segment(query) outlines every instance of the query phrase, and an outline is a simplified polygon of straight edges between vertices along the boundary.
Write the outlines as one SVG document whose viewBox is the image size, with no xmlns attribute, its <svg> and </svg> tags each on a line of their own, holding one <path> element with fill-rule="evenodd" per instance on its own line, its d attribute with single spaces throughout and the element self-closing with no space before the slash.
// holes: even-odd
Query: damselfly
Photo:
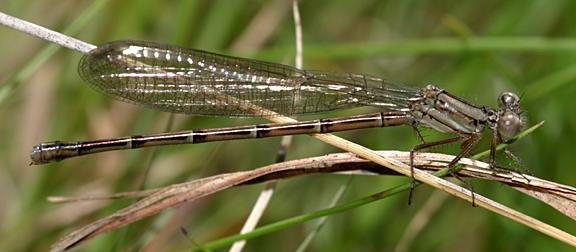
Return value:
<svg viewBox="0 0 576 252">
<path fill-rule="evenodd" d="M 71 142 L 49 142 L 36 145 L 31 153 L 32 164 L 41 164 L 93 153 L 115 150 L 177 144 L 188 144 L 238 139 L 259 138 L 287 135 L 325 133 L 363 128 L 405 125 L 430 128 L 441 132 L 454 133 L 456 137 L 434 142 L 419 144 L 412 149 L 411 153 L 428 147 L 462 141 L 462 151 L 448 164 L 449 169 L 472 150 L 486 128 L 492 130 L 491 164 L 494 165 L 495 146 L 502 141 L 510 138 L 519 132 L 524 124 L 519 106 L 519 96 L 506 91 L 498 97 L 499 110 L 471 104 L 463 99 L 432 85 L 420 88 L 397 84 L 370 75 L 303 70 L 286 65 L 228 56 L 197 50 L 149 42 L 135 41 L 118 41 L 100 46 L 83 57 L 79 65 L 79 75 L 98 90 L 121 100 L 169 112 L 204 115 L 235 117 L 272 117 L 278 114 L 291 115 L 315 113 L 360 106 L 372 106 L 382 109 L 381 113 L 283 124 L 269 124 L 187 131 L 139 136 L 132 136 L 102 140 Z"/>
</svg>

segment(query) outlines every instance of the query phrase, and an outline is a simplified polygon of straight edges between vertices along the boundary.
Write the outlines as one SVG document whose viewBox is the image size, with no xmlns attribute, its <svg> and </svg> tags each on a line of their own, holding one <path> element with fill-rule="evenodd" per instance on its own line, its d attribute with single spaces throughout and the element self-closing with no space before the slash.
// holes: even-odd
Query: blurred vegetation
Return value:
<svg viewBox="0 0 576 252">
<path fill-rule="evenodd" d="M 569 185 L 576 185 L 574 145 L 576 134 L 576 25 L 576 1 L 562 1 L 377 1 L 318 0 L 300 2 L 304 39 L 304 63 L 306 68 L 369 73 L 412 85 L 436 84 L 475 103 L 496 106 L 496 98 L 503 90 L 522 94 L 522 103 L 528 126 L 546 120 L 545 126 L 512 147 L 513 151 L 536 176 Z M 49 43 L 2 26 L 0 30 L 0 92 L 8 94 L 0 104 L 0 251 L 45 251 L 51 243 L 72 230 L 130 204 L 132 200 L 107 201 L 60 205 L 48 204 L 44 198 L 51 195 L 79 195 L 125 191 L 158 187 L 225 172 L 253 169 L 274 162 L 279 139 L 250 140 L 157 149 L 157 157 L 151 162 L 152 149 L 100 154 L 42 166 L 28 166 L 29 148 L 42 141 L 92 139 L 166 131 L 168 115 L 115 101 L 89 88 L 75 72 L 80 53 L 61 49 L 23 79 L 7 88 L 5 83 L 25 67 Z M 74 20 L 85 19 L 79 30 L 68 34 L 94 44 L 121 39 L 151 40 L 236 55 L 292 64 L 294 53 L 294 29 L 290 1 L 239 0 L 235 1 L 162 1 L 136 0 L 95 2 L 67 0 L 51 1 L 4 0 L 0 4 L 0 11 L 62 32 Z M 331 217 L 311 245 L 310 251 L 387 251 L 395 249 L 413 218 L 422 211 L 432 211 L 424 228 L 418 232 L 409 249 L 416 251 L 568 251 L 570 247 L 538 232 L 452 197 L 442 199 L 438 209 L 423 208 L 436 192 L 422 185 L 416 191 L 413 207 L 407 206 L 407 195 L 403 194 Z M 82 251 L 136 250 L 141 249 L 168 251 L 188 250 L 194 247 L 178 230 L 184 226 L 194 239 L 203 243 L 238 232 L 262 185 L 253 185 L 228 190 L 178 209 L 169 210 L 123 229 L 111 232 L 83 245 Z M 282 181 L 262 223 L 268 223 L 326 207 L 339 186 L 347 181 L 346 176 L 316 175 Z M 574 234 L 576 230 L 575 223 L 549 207 L 509 188 L 489 182 L 472 181 L 476 191 L 518 210 Z M 408 150 L 418 141 L 409 127 L 390 129 L 373 129 L 338 134 L 373 149 Z M 312 222 L 248 241 L 247 251 L 293 251 L 313 226 Z M 405 182 L 406 177 L 355 177 L 343 200 L 347 202 Z M 251 124 L 263 120 L 196 117 L 177 115 L 172 130 Z M 288 154 L 289 159 L 315 156 L 338 151 L 306 136 L 297 136 Z M 323 117 L 371 111 L 367 108 L 329 113 Z M 434 151 L 455 153 L 458 145 Z M 429 139 L 443 137 L 431 131 L 424 131 Z M 514 166 L 508 159 L 500 158 L 500 165 Z M 487 140 L 477 151 L 487 149 Z"/>
</svg>

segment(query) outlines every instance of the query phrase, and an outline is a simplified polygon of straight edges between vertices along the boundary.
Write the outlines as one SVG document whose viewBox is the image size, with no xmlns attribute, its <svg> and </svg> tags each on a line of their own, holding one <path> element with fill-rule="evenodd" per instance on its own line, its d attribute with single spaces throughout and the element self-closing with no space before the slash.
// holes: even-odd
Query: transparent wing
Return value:
<svg viewBox="0 0 576 252">
<path fill-rule="evenodd" d="M 291 115 L 321 112 L 357 106 L 376 106 L 391 110 L 406 111 L 410 100 L 419 96 L 419 89 L 407 86 L 393 84 L 382 79 L 365 75 L 301 70 L 285 65 L 221 55 L 197 50 L 142 41 L 117 41 L 99 47 L 83 57 L 79 65 L 79 75 L 100 91 L 121 100 L 169 112 L 204 115 L 246 117 L 262 116 L 270 113 L 265 111 L 257 112 L 245 110 L 246 105 L 255 105 L 285 115 Z"/>
</svg>

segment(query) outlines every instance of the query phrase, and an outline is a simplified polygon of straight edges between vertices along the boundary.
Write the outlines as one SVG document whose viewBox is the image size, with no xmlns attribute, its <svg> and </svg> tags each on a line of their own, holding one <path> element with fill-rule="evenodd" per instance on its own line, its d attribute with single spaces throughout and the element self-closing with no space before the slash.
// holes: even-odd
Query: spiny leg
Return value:
<svg viewBox="0 0 576 252">
<path fill-rule="evenodd" d="M 410 153 L 410 166 L 411 170 L 410 183 L 409 202 L 408 204 L 410 205 L 411 203 L 411 199 L 414 186 L 415 188 L 415 183 L 413 175 L 413 153 L 414 147 Z M 419 142 L 419 145 L 424 144 L 426 143 L 419 129 L 414 125 L 412 125 L 412 127 L 416 135 Z"/>
<path fill-rule="evenodd" d="M 447 165 L 447 169 L 451 176 L 457 179 L 463 183 L 471 192 L 472 202 L 472 206 L 475 206 L 475 198 L 473 189 L 472 185 L 463 179 L 454 172 L 453 168 L 462 158 L 470 153 L 473 147 L 477 144 L 481 137 L 481 134 L 470 134 L 464 141 L 461 147 L 461 152 Z"/>
<path fill-rule="evenodd" d="M 413 194 L 413 190 L 415 186 L 414 169 L 414 153 L 420 150 L 443 145 L 450 144 L 452 143 L 461 141 L 466 140 L 466 138 L 461 136 L 456 137 L 437 141 L 428 143 L 425 143 L 419 144 L 413 147 L 410 152 L 410 173 L 411 171 L 410 180 L 410 188 L 408 202 L 409 206 L 411 203 L 412 196 Z"/>
<path fill-rule="evenodd" d="M 525 173 L 532 176 L 533 175 L 532 171 L 524 166 L 524 165 L 520 159 L 509 150 L 506 148 L 505 147 L 504 152 L 508 158 L 512 159 L 515 163 L 517 163 L 521 170 Z M 530 178 L 529 180 L 523 173 L 520 173 L 521 176 L 529 182 L 530 182 Z"/>
<path fill-rule="evenodd" d="M 492 129 L 493 135 L 491 143 L 490 150 L 489 165 L 490 169 L 494 170 L 496 167 L 496 146 L 501 142 L 501 138 L 499 135 L 497 130 L 496 129 Z"/>
<path fill-rule="evenodd" d="M 496 146 L 502 142 L 502 140 L 497 130 L 494 129 L 492 130 L 493 134 L 493 138 L 491 143 L 490 154 L 490 158 L 489 162 L 490 168 L 494 170 L 494 169 L 498 167 L 496 163 Z M 516 156 L 509 150 L 505 147 L 504 150 L 505 155 L 518 165 L 521 169 L 524 172 L 532 176 L 532 172 L 528 169 L 525 168 L 520 159 Z M 527 177 L 520 173 L 521 176 L 528 181 L 530 181 Z"/>
<path fill-rule="evenodd" d="M 425 142 L 425 141 L 420 131 L 416 126 L 412 125 L 412 127 L 415 132 L 418 139 L 420 143 L 420 144 L 424 144 Z"/>
</svg>

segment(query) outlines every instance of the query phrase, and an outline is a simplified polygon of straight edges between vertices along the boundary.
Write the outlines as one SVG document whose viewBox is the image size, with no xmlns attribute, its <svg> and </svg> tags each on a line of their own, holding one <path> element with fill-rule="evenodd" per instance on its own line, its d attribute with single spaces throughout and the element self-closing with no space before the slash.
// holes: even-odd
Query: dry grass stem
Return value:
<svg viewBox="0 0 576 252">
<path fill-rule="evenodd" d="M 67 236 L 56 245 L 55 249 L 63 249 L 78 241 L 91 238 L 103 232 L 120 227 L 161 211 L 166 208 L 178 206 L 183 203 L 196 200 L 236 185 L 258 183 L 278 179 L 308 174 L 325 173 L 341 173 L 365 175 L 367 171 L 374 174 L 397 174 L 392 170 L 367 161 L 349 153 L 344 153 L 284 162 L 271 165 L 254 170 L 217 175 L 185 183 L 173 185 L 154 191 L 148 191 L 151 195 L 130 206 L 80 229 Z M 497 181 L 519 188 L 540 194 L 546 194 L 550 197 L 557 197 L 562 194 L 563 199 L 562 204 L 576 204 L 576 188 L 542 180 L 534 177 L 507 170 L 490 170 L 487 163 L 468 159 L 462 159 L 460 164 L 467 165 L 460 171 L 462 175 Z M 416 156 L 415 164 L 421 168 L 426 169 L 430 172 L 441 169 L 455 156 L 432 153 L 422 153 Z M 539 221 L 534 220 L 528 226 L 546 233 L 559 234 L 550 236 L 570 241 L 575 237 Z M 408 163 L 409 153 L 394 151 L 382 151 L 376 153 L 388 158 L 393 158 Z M 529 216 L 519 215 L 523 218 L 531 220 Z M 487 200 L 478 193 L 477 198 Z M 500 207 L 498 203 L 494 202 L 495 207 Z M 509 215 L 519 214 L 513 211 Z"/>
</svg>

